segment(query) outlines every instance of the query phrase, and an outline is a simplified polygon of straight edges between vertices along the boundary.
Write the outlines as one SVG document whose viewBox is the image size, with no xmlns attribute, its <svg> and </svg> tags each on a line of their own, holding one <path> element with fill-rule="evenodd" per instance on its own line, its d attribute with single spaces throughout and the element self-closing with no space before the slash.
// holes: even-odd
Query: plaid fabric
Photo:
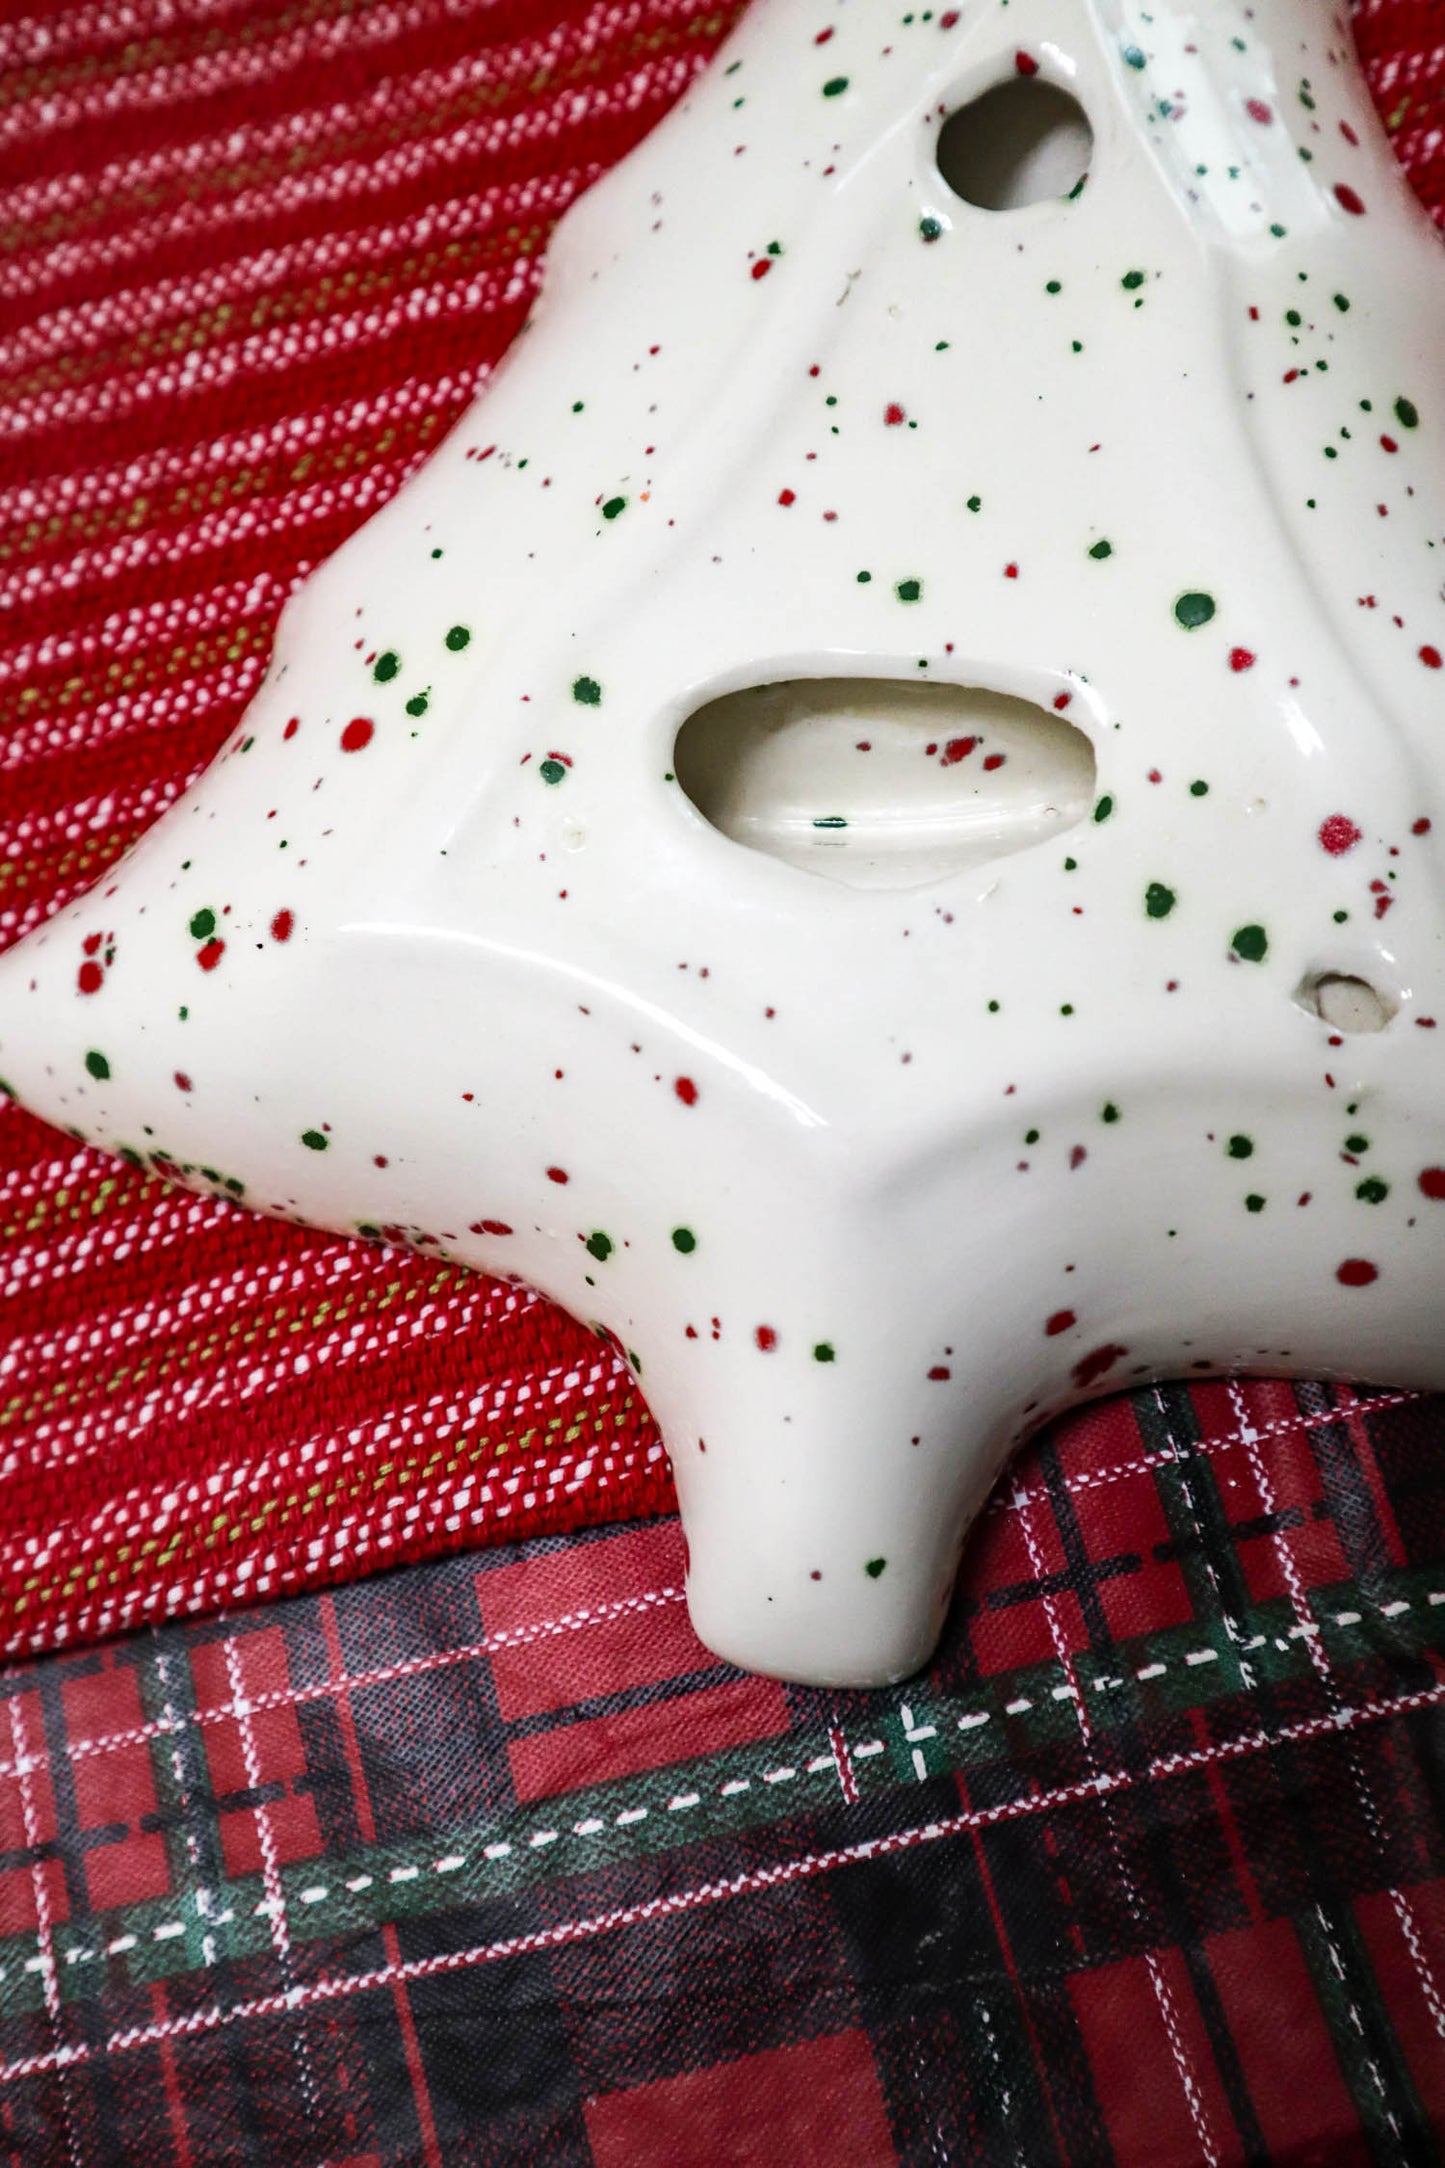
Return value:
<svg viewBox="0 0 1445 2168">
<path fill-rule="evenodd" d="M 886 1694 L 834 1694 L 745 1677 L 713 1661 L 688 1629 L 676 1521 L 526 1543 L 16 1668 L 0 1682 L 0 2161 L 36 2168 L 402 2168 L 534 2163 L 540 2168 L 935 2168 L 952 2163 L 1391 2167 L 1440 2159 L 1445 2127 L 1445 1467 L 1438 1414 L 1402 1396 L 1216 1384 L 1154 1390 L 1067 1425 L 1029 1456 L 986 1515 L 943 1649 L 928 1675 Z"/>
<path fill-rule="evenodd" d="M 737 0 L 174 0 L 76 0 L 27 13 L 21 0 L 0 18 L 0 941 L 13 938 L 93 881 L 219 747 L 260 679 L 277 612 L 299 578 L 387 496 L 447 429 L 524 318 L 550 225 L 577 193 L 657 122 L 736 17 Z M 23 1654 L 486 1542 L 656 1511 L 672 1503 L 660 1446 L 626 1373 L 606 1346 L 540 1302 L 414 1255 L 336 1243 L 161 1184 L 0 1106 L 0 1281 L 7 1330 L 0 1409 L 0 1649 Z M 1359 0 L 1354 19 L 1382 112 L 1421 195 L 1445 214 L 1445 33 L 1439 0 Z"/>
</svg>

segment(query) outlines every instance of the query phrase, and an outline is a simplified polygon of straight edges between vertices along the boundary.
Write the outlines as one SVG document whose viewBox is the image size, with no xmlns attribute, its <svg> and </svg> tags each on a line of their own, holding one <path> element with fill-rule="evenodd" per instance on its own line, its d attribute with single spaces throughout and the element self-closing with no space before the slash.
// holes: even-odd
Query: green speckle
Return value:
<svg viewBox="0 0 1445 2168">
<path fill-rule="evenodd" d="M 1064 859 L 1063 864 L 1063 869 L 1067 872 L 1072 872 L 1077 869 L 1078 861 L 1071 856 Z"/>
<path fill-rule="evenodd" d="M 1289 309 L 1285 315 L 1285 320 L 1291 327 L 1298 328 L 1302 323 L 1302 318 L 1300 312 L 1294 309 Z"/>
<path fill-rule="evenodd" d="M 1102 824 L 1110 818 L 1115 808 L 1115 803 L 1112 795 L 1106 794 L 1100 798 L 1095 807 L 1093 817 L 1095 823 Z"/>
<path fill-rule="evenodd" d="M 828 97 L 833 97 L 841 94 L 847 90 L 849 83 L 849 78 L 840 76 L 829 79 L 823 86 L 823 96 Z"/>
<path fill-rule="evenodd" d="M 89 1050 L 85 1057 L 85 1068 L 92 1078 L 101 1081 L 109 1079 L 111 1072 L 109 1061 L 104 1054 L 96 1050 Z"/>
<path fill-rule="evenodd" d="M 1419 426 L 1419 416 L 1418 409 L 1412 401 L 1402 396 L 1395 401 L 1394 410 L 1397 419 L 1402 427 L 1413 430 Z"/>
<path fill-rule="evenodd" d="M 1142 50 L 1136 45 L 1130 44 L 1122 49 L 1122 56 L 1125 62 L 1131 69 L 1142 70 L 1146 65 L 1146 57 Z"/>
<path fill-rule="evenodd" d="M 1358 1155 L 1365 1153 L 1371 1148 L 1369 1138 L 1357 1133 L 1349 1135 L 1345 1140 L 1345 1150 L 1351 1154 Z"/>
<path fill-rule="evenodd" d="M 599 682 L 590 677 L 582 676 L 573 681 L 572 694 L 575 701 L 584 705 L 596 706 L 601 703 L 602 691 Z"/>
<path fill-rule="evenodd" d="M 429 701 L 429 688 L 409 698 L 405 705 L 405 710 L 408 715 L 418 718 L 427 712 Z"/>
<path fill-rule="evenodd" d="M 1177 900 L 1176 892 L 1162 883 L 1154 882 L 1148 885 L 1145 895 L 1146 914 L 1153 919 L 1161 920 L 1168 917 L 1175 907 Z"/>
<path fill-rule="evenodd" d="M 1210 786 L 1204 779 L 1197 779 L 1189 785 L 1190 794 L 1197 798 L 1208 795 Z"/>
<path fill-rule="evenodd" d="M 692 1230 L 684 1226 L 679 1226 L 672 1231 L 671 1239 L 675 1249 L 683 1254 L 691 1254 L 696 1248 L 696 1237 Z"/>
<path fill-rule="evenodd" d="M 1389 1195 L 1389 1185 L 1379 1177 L 1371 1176 L 1360 1182 L 1355 1191 L 1356 1198 L 1371 1204 L 1379 1204 Z"/>
<path fill-rule="evenodd" d="M 445 636 L 445 644 L 448 649 L 454 652 L 462 650 L 469 644 L 471 637 L 470 629 L 459 624 L 451 627 Z"/>
<path fill-rule="evenodd" d="M 1257 924 L 1249 924 L 1239 928 L 1232 937 L 1231 946 L 1234 953 L 1244 960 L 1258 963 L 1264 960 L 1268 947 L 1268 939 L 1264 928 Z"/>
<path fill-rule="evenodd" d="M 562 762 L 550 758 L 541 762 L 539 772 L 544 783 L 553 786 L 561 783 L 566 774 L 566 768 Z"/>
<path fill-rule="evenodd" d="M 1177 621 L 1184 629 L 1196 630 L 1211 621 L 1216 613 L 1216 604 L 1213 596 L 1201 591 L 1190 591 L 1180 595 L 1174 604 L 1174 614 Z"/>
<path fill-rule="evenodd" d="M 1051 295 L 1058 295 L 1062 290 L 1062 284 L 1058 279 L 1047 281 L 1045 291 Z"/>
<path fill-rule="evenodd" d="M 1245 1201 L 1246 1209 L 1251 1213 L 1260 1213 L 1265 1209 L 1266 1199 L 1257 1193 L 1253 1193 L 1246 1196 Z"/>
<path fill-rule="evenodd" d="M 988 1012 L 992 1014 L 996 1014 L 1000 1012 L 1001 1005 L 997 999 L 990 999 L 987 1005 Z"/>
<path fill-rule="evenodd" d="M 178 1016 L 179 1020 L 184 1021 L 188 1020 L 189 1009 L 187 1005 L 182 1005 L 178 1011 Z"/>
<path fill-rule="evenodd" d="M 1229 1138 L 1226 1149 L 1230 1157 L 1237 1160 L 1249 1159 L 1253 1154 L 1254 1146 L 1252 1138 L 1242 1134 L 1235 1134 Z"/>
<path fill-rule="evenodd" d="M 1283 224 L 1276 222 L 1270 225 L 1269 231 L 1274 238 L 1282 238 L 1286 237 L 1287 229 Z"/>
<path fill-rule="evenodd" d="M 612 1253 L 614 1246 L 611 1238 L 604 1231 L 596 1230 L 586 1240 L 585 1247 L 590 1255 L 598 1261 L 605 1261 Z"/>
<path fill-rule="evenodd" d="M 602 505 L 602 516 L 609 521 L 614 520 L 626 508 L 627 499 L 621 495 L 610 498 Z"/>
<path fill-rule="evenodd" d="M 1119 1108 L 1111 1102 L 1107 1102 L 1101 1110 L 1101 1120 L 1106 1124 L 1115 1124 L 1121 1119 Z"/>
<path fill-rule="evenodd" d="M 923 242 L 928 243 L 936 241 L 941 235 L 944 229 L 941 221 L 935 215 L 924 215 L 919 221 L 918 230 Z"/>
<path fill-rule="evenodd" d="M 911 603 L 920 601 L 922 592 L 922 582 L 916 578 L 909 578 L 896 583 L 895 592 L 900 602 Z"/>
<path fill-rule="evenodd" d="M 832 1363 L 835 1359 L 835 1350 L 831 1343 L 821 1342 L 816 1344 L 813 1350 L 814 1360 L 821 1363 Z"/>
<path fill-rule="evenodd" d="M 384 683 L 395 678 L 400 668 L 400 658 L 398 652 L 389 650 L 380 655 L 374 667 L 373 674 L 376 681 Z"/>
<path fill-rule="evenodd" d="M 973 495 L 967 501 L 967 509 L 972 513 L 977 513 L 981 510 L 982 502 L 981 496 Z"/>
<path fill-rule="evenodd" d="M 1349 298 L 1342 293 L 1336 293 L 1333 297 L 1334 306 L 1342 313 L 1348 313 L 1351 306 Z"/>
<path fill-rule="evenodd" d="M 840 815 L 832 815 L 813 818 L 812 825 L 815 829 L 838 830 L 846 828 L 848 824 L 846 818 Z"/>
<path fill-rule="evenodd" d="M 571 410 L 574 413 L 581 413 L 584 409 L 584 403 L 581 399 L 573 403 Z"/>
<path fill-rule="evenodd" d="M 1061 1005 L 1059 1012 L 1061 1016 L 1068 1017 L 1072 1016 L 1075 1012 L 1073 1003 L 1066 1003 Z"/>
<path fill-rule="evenodd" d="M 301 1135 L 300 1141 L 309 1149 L 318 1152 L 328 1150 L 329 1139 L 320 1131 L 313 1129 L 309 1129 Z"/>
<path fill-rule="evenodd" d="M 1144 284 L 1146 274 L 1141 270 L 1131 270 L 1122 277 L 1121 284 L 1124 290 L 1132 292 L 1137 290 Z"/>
<path fill-rule="evenodd" d="M 864 1569 L 869 1577 L 876 1580 L 881 1576 L 885 1569 L 887 1561 L 883 1556 L 867 1561 Z"/>
<path fill-rule="evenodd" d="M 856 574 L 857 583 L 862 584 L 867 584 L 871 582 L 872 576 L 871 572 L 867 570 L 861 570 Z"/>
<path fill-rule="evenodd" d="M 444 553 L 441 548 L 433 548 L 430 554 L 433 560 L 440 559 Z"/>
<path fill-rule="evenodd" d="M 1027 1146 L 1033 1146 L 1039 1142 L 1041 1132 L 1036 1128 L 1032 1128 L 1025 1133 L 1024 1141 Z"/>
<path fill-rule="evenodd" d="M 1113 545 L 1106 539 L 1101 539 L 1089 548 L 1088 555 L 1096 561 L 1102 561 L 1110 557 L 1113 553 Z"/>
<path fill-rule="evenodd" d="M 203 908 L 194 914 L 189 923 L 189 930 L 192 938 L 201 941 L 209 939 L 215 930 L 216 920 L 214 912 L 208 908 Z"/>
</svg>

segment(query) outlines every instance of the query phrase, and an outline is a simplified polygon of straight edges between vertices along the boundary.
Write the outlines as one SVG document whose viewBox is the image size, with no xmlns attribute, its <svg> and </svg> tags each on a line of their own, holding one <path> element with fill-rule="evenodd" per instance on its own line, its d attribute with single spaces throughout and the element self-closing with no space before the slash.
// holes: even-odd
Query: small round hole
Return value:
<svg viewBox="0 0 1445 2168">
<path fill-rule="evenodd" d="M 1038 77 L 1020 77 L 1003 81 L 948 117 L 940 132 L 936 153 L 938 171 L 949 188 L 966 202 L 989 211 L 1008 211 L 1075 193 L 1088 173 L 1094 137 L 1085 110 L 1067 90 Z"/>
<path fill-rule="evenodd" d="M 1325 972 L 1308 976 L 1295 995 L 1296 1003 L 1340 1034 L 1350 1035 L 1377 1033 L 1387 1028 L 1398 1010 L 1398 1002 L 1364 978 L 1341 972 Z"/>
</svg>

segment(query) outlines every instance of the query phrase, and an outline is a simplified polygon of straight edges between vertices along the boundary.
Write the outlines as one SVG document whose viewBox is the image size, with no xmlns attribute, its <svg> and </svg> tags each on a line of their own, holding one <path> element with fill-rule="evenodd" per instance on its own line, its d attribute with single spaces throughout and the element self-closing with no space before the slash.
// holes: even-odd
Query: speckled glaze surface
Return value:
<svg viewBox="0 0 1445 2168">
<path fill-rule="evenodd" d="M 1311 0 L 979 3 L 908 13 L 872 0 L 762 0 L 665 126 L 563 221 L 536 318 L 446 446 L 289 605 L 265 686 L 218 760 L 106 881 L 0 963 L 0 1072 L 21 1100 L 79 1136 L 260 1209 L 440 1253 L 539 1286 L 627 1351 L 671 1451 L 691 1554 L 689 1604 L 704 1641 L 747 1667 L 859 1685 L 907 1675 L 934 1644 L 967 1526 L 1015 1442 L 1066 1404 L 1143 1378 L 1222 1368 L 1445 1386 L 1445 892 L 1439 846 L 1445 698 L 1445 275 L 1371 111 L 1342 18 Z M 969 107 L 1000 83 L 1071 94 L 1093 134 L 1047 125 L 1006 209 L 965 202 L 940 173 L 969 161 Z"/>
</svg>

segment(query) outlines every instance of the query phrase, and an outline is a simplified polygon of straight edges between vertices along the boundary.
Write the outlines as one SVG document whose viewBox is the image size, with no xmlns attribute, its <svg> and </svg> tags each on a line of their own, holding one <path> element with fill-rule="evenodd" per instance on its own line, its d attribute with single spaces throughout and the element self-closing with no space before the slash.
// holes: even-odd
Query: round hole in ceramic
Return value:
<svg viewBox="0 0 1445 2168">
<path fill-rule="evenodd" d="M 1089 172 L 1094 133 L 1083 107 L 1069 91 L 1037 75 L 1010 77 L 948 115 L 940 131 L 935 156 L 939 174 L 952 192 L 973 206 L 998 213 L 1073 194 Z"/>
<path fill-rule="evenodd" d="M 906 889 L 935 882 L 1061 834 L 1088 816 L 1096 798 L 1096 762 L 1090 739 L 1060 716 L 1025 699 L 976 686 L 842 676 L 758 684 L 711 699 L 685 719 L 675 740 L 674 767 L 678 783 L 699 814 L 731 840 L 805 871 L 860 889 Z"/>
<path fill-rule="evenodd" d="M 1386 1029 L 1398 1012 L 1399 1000 L 1395 995 L 1370 980 L 1350 972 L 1325 970 L 1307 975 L 1295 993 L 1296 1004 L 1342 1035 L 1375 1034 Z"/>
</svg>

